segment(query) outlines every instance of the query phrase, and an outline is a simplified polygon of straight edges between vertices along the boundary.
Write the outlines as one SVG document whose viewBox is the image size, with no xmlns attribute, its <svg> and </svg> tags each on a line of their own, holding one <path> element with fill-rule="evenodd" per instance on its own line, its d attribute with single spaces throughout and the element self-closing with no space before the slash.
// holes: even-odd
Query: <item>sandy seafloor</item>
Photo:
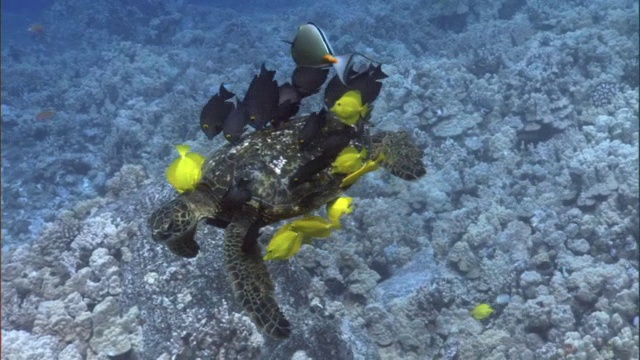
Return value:
<svg viewBox="0 0 640 360">
<path fill-rule="evenodd" d="M 2 10 L 2 359 L 638 359 L 638 271 L 638 150 L 639 20 L 637 0 L 562 0 L 344 1 L 340 2 L 228 1 L 215 6 L 174 1 L 59 0 L 39 10 Z M 299 25 L 312 20 L 324 29 L 337 52 L 358 51 L 380 61 L 388 75 L 372 116 L 378 130 L 408 130 L 424 152 L 428 175 L 416 182 L 404 182 L 378 170 L 347 191 L 357 208 L 331 238 L 317 240 L 289 261 L 270 264 L 279 302 L 294 325 L 291 339 L 279 342 L 261 335 L 233 299 L 221 257 L 222 230 L 201 225 L 197 238 L 203 249 L 195 260 L 181 260 L 151 241 L 145 222 L 150 212 L 174 194 L 163 173 L 175 155 L 174 144 L 187 143 L 198 153 L 212 153 L 225 139 L 208 140 L 197 126 L 200 109 L 222 82 L 240 94 L 264 61 L 285 82 L 294 68 L 285 39 L 291 39 Z M 496 311 L 483 321 L 471 317 L 470 310 L 480 302 L 490 304 Z M 301 114 L 320 109 L 321 97 L 306 100 Z M 261 243 L 266 244 L 277 226 L 264 228 Z M 42 34 L 25 31 L 32 24 L 43 24 Z M 54 117 L 37 120 L 37 113 L 54 110 Z"/>
</svg>

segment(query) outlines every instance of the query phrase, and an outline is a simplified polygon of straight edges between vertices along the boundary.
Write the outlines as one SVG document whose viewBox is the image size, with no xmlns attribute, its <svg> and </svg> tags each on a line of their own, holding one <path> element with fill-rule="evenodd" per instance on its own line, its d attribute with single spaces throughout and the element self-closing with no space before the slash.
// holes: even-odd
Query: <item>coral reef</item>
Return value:
<svg viewBox="0 0 640 360">
<path fill-rule="evenodd" d="M 452 1 L 346 1 L 342 6 L 310 0 L 288 8 L 280 1 L 205 6 L 179 1 L 100 1 L 58 0 L 39 17 L 48 29 L 43 37 L 26 37 L 23 24 L 5 28 L 3 11 L 2 74 L 2 359 L 227 359 L 240 358 L 263 359 L 636 359 L 639 355 L 639 278 L 638 83 L 638 3 L 630 0 L 553 2 L 548 0 Z M 151 241 L 145 218 L 173 192 L 162 176 L 173 156 L 172 145 L 184 143 L 207 155 L 224 141 L 207 141 L 197 128 L 198 111 L 220 83 L 239 93 L 262 63 L 276 64 L 278 82 L 286 81 L 293 68 L 286 43 L 296 26 L 313 19 L 324 28 L 338 53 L 354 50 L 383 63 L 388 77 L 373 112 L 374 130 L 409 130 L 414 141 L 424 149 L 428 175 L 416 183 L 404 183 L 381 171 L 369 175 L 350 190 L 356 210 L 343 219 L 343 228 L 326 239 L 317 239 L 288 262 L 270 264 L 280 304 L 294 326 L 291 339 L 279 343 L 260 334 L 231 296 L 221 256 L 221 231 L 203 226 L 197 235 L 203 251 L 193 260 L 178 259 Z M 490 304 L 495 312 L 479 321 L 469 313 L 477 304 Z M 315 111 L 322 95 L 315 95 L 301 111 Z M 265 244 L 278 226 L 264 228 L 260 241 Z M 38 120 L 36 113 L 54 111 L 53 117 Z"/>
</svg>

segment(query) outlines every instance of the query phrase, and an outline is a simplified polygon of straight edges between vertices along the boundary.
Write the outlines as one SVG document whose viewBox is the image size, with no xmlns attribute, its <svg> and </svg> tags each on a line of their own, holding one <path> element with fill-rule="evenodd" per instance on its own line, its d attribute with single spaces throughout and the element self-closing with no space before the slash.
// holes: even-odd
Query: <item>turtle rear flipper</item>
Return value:
<svg viewBox="0 0 640 360">
<path fill-rule="evenodd" d="M 259 225 L 251 219 L 234 219 L 226 229 L 224 243 L 224 258 L 236 297 L 257 327 L 270 336 L 280 339 L 290 337 L 291 325 L 280 309 L 274 297 L 274 286 L 270 278 L 268 270 L 262 256 L 260 246 L 257 241 Z"/>
<path fill-rule="evenodd" d="M 379 164 L 393 175 L 405 180 L 415 180 L 425 175 L 426 171 L 423 161 L 423 151 L 411 142 L 408 132 L 381 132 L 372 136 L 371 140 L 372 146 L 372 151 L 371 158 L 376 159 L 380 153 L 384 154 L 384 160 Z"/>
</svg>

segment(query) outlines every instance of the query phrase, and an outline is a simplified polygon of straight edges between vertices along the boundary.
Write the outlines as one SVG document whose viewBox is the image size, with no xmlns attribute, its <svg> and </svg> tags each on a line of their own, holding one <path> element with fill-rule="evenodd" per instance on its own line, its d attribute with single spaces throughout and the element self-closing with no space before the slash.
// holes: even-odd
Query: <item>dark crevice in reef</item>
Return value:
<svg viewBox="0 0 640 360">
<path fill-rule="evenodd" d="M 517 137 L 518 143 L 522 149 L 529 145 L 536 145 L 542 142 L 545 142 L 549 140 L 557 134 L 561 133 L 561 130 L 554 127 L 550 124 L 541 124 L 539 128 L 535 130 L 529 131 L 522 130 L 517 133 Z"/>
<path fill-rule="evenodd" d="M 498 10 L 498 18 L 501 20 L 509 20 L 513 18 L 516 13 L 526 5 L 526 0 L 506 0 Z"/>
</svg>

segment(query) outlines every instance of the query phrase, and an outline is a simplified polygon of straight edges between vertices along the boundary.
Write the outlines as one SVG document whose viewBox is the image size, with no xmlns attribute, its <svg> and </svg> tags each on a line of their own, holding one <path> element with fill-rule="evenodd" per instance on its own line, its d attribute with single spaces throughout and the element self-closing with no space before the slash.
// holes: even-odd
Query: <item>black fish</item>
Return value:
<svg viewBox="0 0 640 360">
<path fill-rule="evenodd" d="M 342 131 L 331 132 L 318 141 L 318 148 L 320 148 L 322 152 L 323 156 L 329 158 L 332 163 L 335 158 L 349 143 L 354 135 L 353 130 L 346 128 Z"/>
<path fill-rule="evenodd" d="M 307 119 L 304 125 L 299 134 L 298 140 L 301 151 L 302 150 L 306 149 L 313 141 L 316 138 L 321 134 L 321 130 L 325 125 L 327 120 L 326 117 L 327 112 L 324 108 L 319 112 L 315 112 L 310 114 Z"/>
<path fill-rule="evenodd" d="M 234 107 L 229 114 L 225 119 L 223 125 L 223 133 L 226 139 L 233 144 L 237 144 L 239 141 L 243 132 L 248 121 L 248 117 L 244 107 L 243 103 L 238 103 L 237 107 Z"/>
<path fill-rule="evenodd" d="M 264 226 L 261 222 L 257 221 L 250 225 L 243 239 L 242 250 L 247 255 L 260 258 L 262 257 L 261 252 L 261 248 L 258 243 L 258 239 L 260 235 L 260 228 Z"/>
<path fill-rule="evenodd" d="M 265 126 L 277 115 L 279 98 L 278 85 L 274 79 L 275 71 L 268 71 L 262 63 L 260 74 L 254 77 L 250 84 L 243 101 L 249 120 L 249 125 L 257 129 L 261 129 Z"/>
<path fill-rule="evenodd" d="M 378 96 L 382 87 L 382 83 L 379 81 L 388 77 L 381 69 L 381 65 L 375 66 L 370 64 L 368 68 L 348 80 L 347 86 L 351 89 L 358 90 L 361 94 L 363 104 L 371 104 Z"/>
<path fill-rule="evenodd" d="M 279 124 L 285 122 L 299 112 L 301 97 L 297 90 L 289 83 L 286 83 L 279 86 L 278 91 L 279 96 L 277 113 L 272 123 L 275 128 L 277 128 Z"/>
<path fill-rule="evenodd" d="M 318 157 L 299 167 L 291 177 L 289 181 L 288 188 L 294 188 L 310 180 L 310 178 L 330 166 L 333 161 L 331 157 L 321 156 Z"/>
<path fill-rule="evenodd" d="M 216 218 L 207 218 L 205 221 L 207 224 L 213 226 L 224 229 L 225 228 L 230 224 L 230 221 Z"/>
<path fill-rule="evenodd" d="M 221 206 L 222 210 L 226 213 L 232 211 L 238 210 L 246 203 L 251 200 L 252 194 L 249 188 L 249 181 L 245 179 L 241 179 L 229 187 L 227 191 L 221 200 Z"/>
<path fill-rule="evenodd" d="M 350 90 L 337 76 L 333 76 L 326 86 L 325 91 L 324 97 L 326 108 L 330 109 L 334 106 L 335 102 L 343 96 L 346 92 Z"/>
<path fill-rule="evenodd" d="M 388 76 L 381 70 L 381 65 L 375 66 L 370 64 L 365 70 L 358 72 L 351 70 L 345 86 L 340 79 L 335 76 L 330 80 L 325 90 L 325 103 L 327 108 L 331 108 L 339 98 L 340 99 L 348 90 L 356 90 L 360 92 L 363 104 L 370 104 L 376 99 L 380 92 L 382 85 L 380 81 Z"/>
<path fill-rule="evenodd" d="M 209 139 L 211 139 L 223 130 L 223 124 L 224 120 L 229 114 L 234 107 L 233 103 L 226 101 L 234 96 L 234 94 L 226 90 L 222 83 L 218 93 L 212 96 L 203 108 L 200 115 L 200 125 L 202 130 Z"/>
<path fill-rule="evenodd" d="M 330 69 L 324 68 L 296 67 L 292 75 L 292 84 L 299 92 L 303 98 L 314 94 L 318 92 L 323 84 L 326 80 Z"/>
</svg>

